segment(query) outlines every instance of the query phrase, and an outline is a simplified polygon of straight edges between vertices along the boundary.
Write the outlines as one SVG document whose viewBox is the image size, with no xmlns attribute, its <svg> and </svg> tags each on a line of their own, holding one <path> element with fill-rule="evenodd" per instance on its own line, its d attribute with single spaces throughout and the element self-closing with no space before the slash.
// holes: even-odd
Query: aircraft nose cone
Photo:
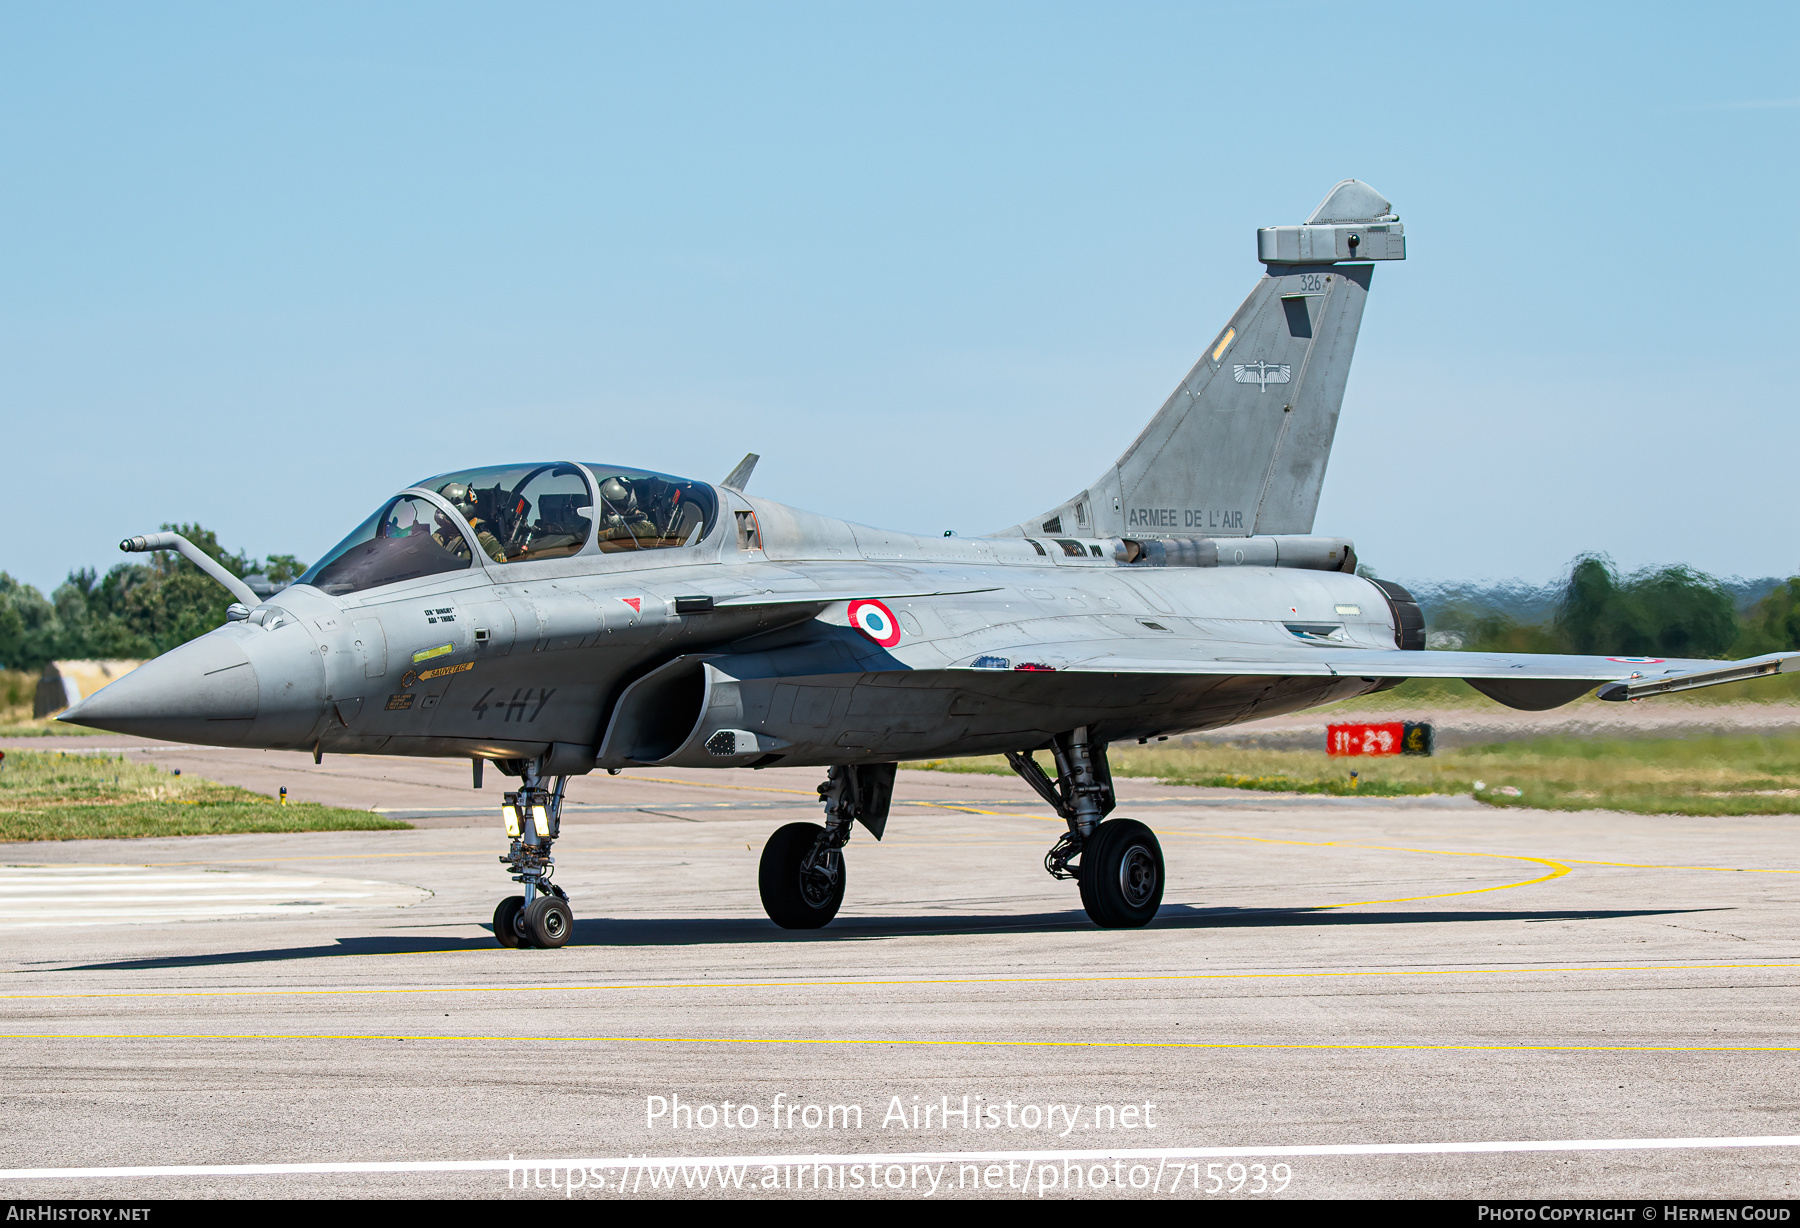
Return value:
<svg viewBox="0 0 1800 1228">
<path fill-rule="evenodd" d="M 259 682 L 254 665 L 236 636 L 225 630 L 204 635 L 137 668 L 63 712 L 58 720 L 120 733 L 192 743 L 231 744 L 242 741 L 256 718 L 259 704 Z"/>
</svg>

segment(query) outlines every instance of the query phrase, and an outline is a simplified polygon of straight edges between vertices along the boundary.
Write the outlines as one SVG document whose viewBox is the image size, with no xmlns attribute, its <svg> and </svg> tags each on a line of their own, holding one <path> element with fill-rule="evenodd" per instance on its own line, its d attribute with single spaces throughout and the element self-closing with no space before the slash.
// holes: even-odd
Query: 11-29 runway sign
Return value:
<svg viewBox="0 0 1800 1228">
<path fill-rule="evenodd" d="M 1433 754 L 1433 732 L 1430 724 L 1396 721 L 1379 723 L 1334 724 L 1327 726 L 1327 752 L 1333 756 L 1429 755 Z"/>
</svg>

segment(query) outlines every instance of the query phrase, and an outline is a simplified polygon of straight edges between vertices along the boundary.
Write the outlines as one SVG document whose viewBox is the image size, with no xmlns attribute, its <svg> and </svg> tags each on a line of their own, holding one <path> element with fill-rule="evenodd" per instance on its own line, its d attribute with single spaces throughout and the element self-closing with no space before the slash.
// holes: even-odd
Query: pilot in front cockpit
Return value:
<svg viewBox="0 0 1800 1228">
<path fill-rule="evenodd" d="M 473 530 L 482 549 L 496 562 L 506 562 L 505 549 L 487 521 L 479 516 L 474 495 L 468 486 L 459 482 L 451 482 L 440 493 L 464 518 Z M 452 526 L 440 522 L 439 530 L 433 535 L 441 545 L 455 553 L 461 553 L 462 535 Z"/>
</svg>

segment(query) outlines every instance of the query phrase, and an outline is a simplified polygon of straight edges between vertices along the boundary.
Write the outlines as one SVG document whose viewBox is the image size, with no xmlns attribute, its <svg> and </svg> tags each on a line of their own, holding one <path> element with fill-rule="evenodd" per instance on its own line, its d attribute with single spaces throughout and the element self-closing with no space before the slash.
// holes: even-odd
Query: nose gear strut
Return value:
<svg viewBox="0 0 1800 1228">
<path fill-rule="evenodd" d="M 553 788 L 545 789 L 535 761 L 523 765 L 524 788 L 504 795 L 502 811 L 511 841 L 508 853 L 498 858 L 512 873 L 513 881 L 523 884 L 525 894 L 504 899 L 495 911 L 494 924 L 496 939 L 504 946 L 560 947 L 567 942 L 574 921 L 566 892 L 552 882 L 556 863 L 550 849 L 560 833 L 560 814 L 568 777 L 557 776 Z"/>
</svg>

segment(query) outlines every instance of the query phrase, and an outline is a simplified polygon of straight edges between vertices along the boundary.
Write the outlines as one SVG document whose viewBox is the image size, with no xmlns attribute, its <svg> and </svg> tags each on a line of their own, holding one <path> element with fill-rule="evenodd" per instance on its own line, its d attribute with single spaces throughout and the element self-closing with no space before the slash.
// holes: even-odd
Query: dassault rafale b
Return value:
<svg viewBox="0 0 1800 1228">
<path fill-rule="evenodd" d="M 847 890 L 845 847 L 857 823 L 881 839 L 900 761 L 1001 753 L 1068 825 L 1043 861 L 1050 875 L 1076 881 L 1087 914 L 1102 927 L 1142 926 L 1158 912 L 1165 858 L 1151 829 L 1114 811 L 1107 744 L 1221 727 L 1387 689 L 1410 677 L 1460 678 L 1498 703 L 1534 711 L 1564 704 L 1599 686 L 1601 698 L 1630 699 L 1800 669 L 1800 653 L 1731 661 L 1427 651 L 1421 609 L 1400 585 L 1358 576 L 1352 542 L 1313 533 L 1314 517 L 1374 265 L 1405 258 L 1404 230 L 1387 201 L 1363 182 L 1338 183 L 1305 223 L 1257 232 L 1262 278 L 1137 438 L 1092 484 L 1042 514 L 984 537 L 923 537 L 841 521 L 746 494 L 754 454 L 716 485 L 618 465 L 564 460 L 473 468 L 420 480 L 389 499 L 295 583 L 266 601 L 174 533 L 128 539 L 126 551 L 177 549 L 237 595 L 226 624 L 148 663 L 67 710 L 64 721 L 165 740 L 255 748 L 471 758 L 476 787 L 488 762 L 517 783 L 500 808 L 510 848 L 502 859 L 523 891 L 499 903 L 493 931 L 503 946 L 561 947 L 572 932 L 571 902 L 554 881 L 552 847 L 569 776 L 638 767 L 822 767 L 823 824 L 791 823 L 772 833 L 761 855 L 758 887 L 769 917 L 785 928 L 821 927 L 835 916 Z"/>
</svg>

